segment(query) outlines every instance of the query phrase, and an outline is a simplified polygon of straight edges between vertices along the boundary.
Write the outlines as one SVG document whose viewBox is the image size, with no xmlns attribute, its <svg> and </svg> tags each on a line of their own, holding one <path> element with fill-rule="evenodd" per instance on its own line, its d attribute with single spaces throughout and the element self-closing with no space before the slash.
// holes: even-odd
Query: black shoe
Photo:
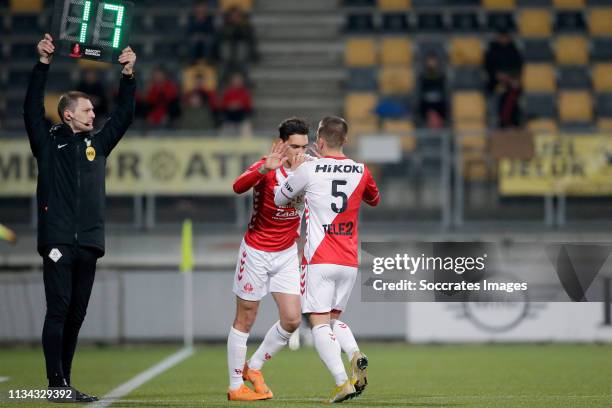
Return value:
<svg viewBox="0 0 612 408">
<path fill-rule="evenodd" d="M 99 398 L 95 396 L 91 396 L 87 394 L 81 392 L 72 386 L 71 388 L 74 392 L 75 396 L 75 401 L 78 403 L 86 403 L 95 402 L 99 400 Z"/>
</svg>

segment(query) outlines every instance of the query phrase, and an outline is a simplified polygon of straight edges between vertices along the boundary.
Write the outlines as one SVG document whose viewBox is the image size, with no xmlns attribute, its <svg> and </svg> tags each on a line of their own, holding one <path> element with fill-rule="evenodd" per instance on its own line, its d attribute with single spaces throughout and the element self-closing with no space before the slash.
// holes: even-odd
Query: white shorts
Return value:
<svg viewBox="0 0 612 408">
<path fill-rule="evenodd" d="M 296 244 L 284 250 L 276 252 L 268 252 L 255 249 L 247 245 L 243 239 L 241 244 L 234 278 L 233 291 L 239 298 L 252 301 L 260 301 L 268 292 L 275 292 L 299 295 L 300 293 L 298 252 Z"/>
<path fill-rule="evenodd" d="M 358 269 L 354 267 L 330 264 L 302 265 L 301 279 L 305 282 L 305 289 L 302 294 L 302 313 L 326 313 L 332 311 L 344 311 L 356 280 Z"/>
</svg>

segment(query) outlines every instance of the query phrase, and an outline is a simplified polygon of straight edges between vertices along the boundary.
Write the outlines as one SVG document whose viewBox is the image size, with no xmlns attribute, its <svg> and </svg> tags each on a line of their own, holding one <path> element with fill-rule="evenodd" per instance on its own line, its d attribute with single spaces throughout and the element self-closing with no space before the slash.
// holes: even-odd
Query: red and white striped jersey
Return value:
<svg viewBox="0 0 612 408">
<path fill-rule="evenodd" d="M 358 266 L 358 219 L 361 200 L 374 207 L 380 200 L 378 188 L 367 167 L 348 158 L 327 156 L 318 160 L 304 163 L 275 191 L 275 204 L 280 205 L 291 202 L 295 197 L 304 192 L 306 231 L 306 243 L 304 249 L 305 262 L 309 264 L 333 264 L 349 266 Z"/>
<path fill-rule="evenodd" d="M 275 205 L 274 198 L 274 188 L 282 184 L 291 173 L 291 171 L 283 167 L 262 175 L 258 170 L 265 162 L 265 157 L 249 167 L 246 171 L 235 180 L 233 188 L 238 195 L 253 188 L 253 206 L 250 221 L 244 237 L 246 244 L 256 249 L 269 252 L 283 251 L 293 245 L 299 236 L 301 219 L 304 207 L 303 200 L 303 195 L 296 195 L 295 199 L 283 205 Z"/>
</svg>

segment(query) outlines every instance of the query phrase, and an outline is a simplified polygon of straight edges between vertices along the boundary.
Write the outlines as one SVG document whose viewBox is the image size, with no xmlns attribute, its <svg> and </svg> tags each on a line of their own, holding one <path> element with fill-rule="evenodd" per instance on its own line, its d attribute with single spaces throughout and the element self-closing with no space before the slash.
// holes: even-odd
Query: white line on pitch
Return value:
<svg viewBox="0 0 612 408">
<path fill-rule="evenodd" d="M 183 348 L 155 365 L 134 377 L 128 381 L 120 385 L 102 397 L 100 401 L 89 404 L 89 408 L 105 408 L 141 386 L 148 381 L 191 356 L 194 352 L 194 348 Z"/>
<path fill-rule="evenodd" d="M 5 382 L 7 382 L 10 378 L 11 377 L 1 376 L 0 377 L 0 383 Z"/>
</svg>

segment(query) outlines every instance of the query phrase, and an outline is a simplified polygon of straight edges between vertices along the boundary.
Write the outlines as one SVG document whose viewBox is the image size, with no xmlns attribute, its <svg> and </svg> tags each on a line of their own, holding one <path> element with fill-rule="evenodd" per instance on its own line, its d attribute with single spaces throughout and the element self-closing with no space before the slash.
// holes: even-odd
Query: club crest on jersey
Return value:
<svg viewBox="0 0 612 408">
<path fill-rule="evenodd" d="M 315 167 L 315 172 L 330 173 L 354 173 L 363 174 L 363 166 L 355 164 L 340 164 L 336 165 L 324 164 L 317 164 Z"/>
<path fill-rule="evenodd" d="M 253 287 L 250 283 L 246 283 L 243 288 L 243 292 L 244 291 L 248 293 L 249 293 L 253 292 L 254 288 Z"/>
</svg>

